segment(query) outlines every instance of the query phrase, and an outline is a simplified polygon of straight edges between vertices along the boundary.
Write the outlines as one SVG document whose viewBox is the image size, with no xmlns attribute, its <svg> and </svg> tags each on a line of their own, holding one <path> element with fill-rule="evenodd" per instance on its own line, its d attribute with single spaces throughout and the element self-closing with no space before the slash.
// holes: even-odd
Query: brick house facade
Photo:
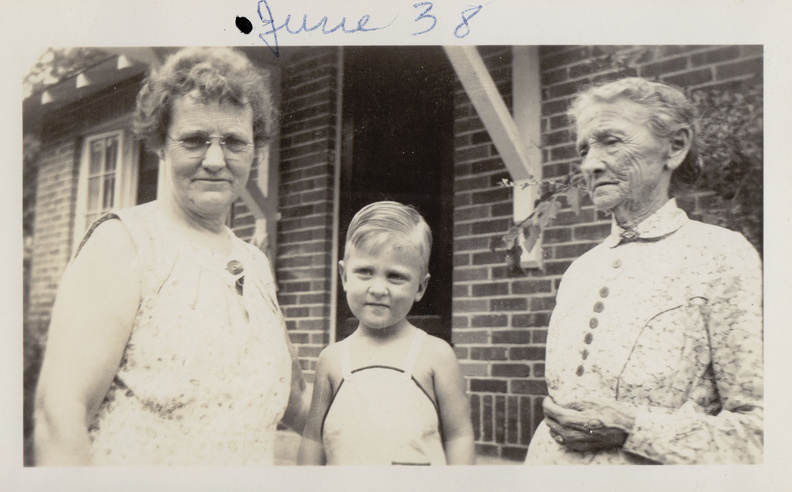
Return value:
<svg viewBox="0 0 792 492">
<path fill-rule="evenodd" d="M 595 211 L 587 199 L 577 216 L 566 206 L 543 235 L 541 247 L 542 266 L 516 273 L 505 265 L 504 252 L 491 249 L 492 238 L 504 233 L 514 220 L 512 188 L 497 186 L 509 173 L 491 136 L 459 80 L 453 80 L 452 175 L 448 177 L 452 192 L 442 199 L 453 204 L 448 239 L 452 245 L 450 282 L 429 287 L 451 289 L 448 335 L 466 376 L 478 454 L 513 460 L 523 460 L 533 430 L 542 418 L 541 401 L 546 392 L 544 377 L 544 354 L 547 328 L 560 278 L 571 262 L 603 239 L 611 227 L 608 217 Z M 339 221 L 339 195 L 344 193 L 337 168 L 345 157 L 343 112 L 345 49 L 334 47 L 285 48 L 280 68 L 281 130 L 276 164 L 279 188 L 275 264 L 281 306 L 307 378 L 312 379 L 318 354 L 338 333 L 336 267 L 339 239 L 347 226 Z M 762 46 L 542 46 L 537 50 L 541 93 L 540 109 L 542 177 L 551 178 L 567 175 L 578 161 L 572 133 L 564 113 L 573 94 L 585 84 L 623 75 L 635 75 L 663 80 L 691 90 L 749 80 L 761 85 L 763 65 Z M 29 304 L 25 316 L 26 330 L 44 335 L 60 277 L 72 253 L 79 179 L 81 135 L 85 129 L 124 119 L 131 112 L 142 75 L 138 73 L 109 88 L 44 115 Z M 513 48 L 489 46 L 478 50 L 506 106 L 513 108 Z M 254 229 L 252 213 L 241 200 L 234 209 L 234 228 L 242 238 L 251 238 Z M 699 195 L 682 198 L 681 206 L 693 214 L 708 197 Z"/>
</svg>

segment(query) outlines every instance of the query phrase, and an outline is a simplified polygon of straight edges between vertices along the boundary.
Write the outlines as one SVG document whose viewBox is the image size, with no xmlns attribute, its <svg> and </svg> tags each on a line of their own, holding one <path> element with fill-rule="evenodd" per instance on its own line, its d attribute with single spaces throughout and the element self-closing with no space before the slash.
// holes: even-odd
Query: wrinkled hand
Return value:
<svg viewBox="0 0 792 492">
<path fill-rule="evenodd" d="M 621 447 L 625 442 L 634 422 L 634 415 L 629 407 L 617 406 L 616 402 L 576 402 L 566 407 L 556 404 L 550 397 L 546 397 L 543 402 L 545 421 L 549 428 L 551 436 L 560 444 L 576 451 L 594 451 Z"/>
</svg>

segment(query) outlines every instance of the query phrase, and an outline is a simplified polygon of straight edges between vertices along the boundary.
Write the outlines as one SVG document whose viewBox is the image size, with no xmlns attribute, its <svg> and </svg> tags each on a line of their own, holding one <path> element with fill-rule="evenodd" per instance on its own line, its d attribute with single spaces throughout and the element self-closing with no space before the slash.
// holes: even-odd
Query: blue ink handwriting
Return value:
<svg viewBox="0 0 792 492">
<path fill-rule="evenodd" d="M 327 15 L 311 19 L 309 14 L 298 15 L 288 14 L 282 18 L 276 16 L 270 4 L 271 0 L 257 0 L 257 14 L 262 24 L 258 36 L 276 57 L 280 56 L 279 34 L 297 35 L 316 31 L 324 35 L 336 33 L 348 34 L 379 31 L 392 27 L 399 16 L 395 14 L 392 19 L 384 21 L 380 19 L 373 21 L 371 14 L 364 14 L 349 20 L 345 15 L 333 22 Z M 436 29 L 441 23 L 441 17 L 454 17 L 454 14 L 447 14 L 448 4 L 441 4 L 447 9 L 443 13 L 433 12 L 436 2 L 422 1 L 411 5 L 419 12 L 413 19 L 410 35 L 415 36 L 426 34 Z M 459 40 L 471 34 L 471 20 L 481 12 L 485 5 L 471 5 L 459 12 L 452 34 Z M 253 24 L 245 17 L 236 17 L 235 25 L 244 35 L 253 32 Z"/>
<path fill-rule="evenodd" d="M 258 14 L 265 27 L 272 26 L 268 31 L 259 34 L 260 39 L 267 45 L 275 56 L 279 56 L 278 31 L 283 29 L 290 34 L 298 34 L 302 32 L 310 32 L 320 29 L 323 34 L 330 34 L 340 30 L 346 34 L 361 32 L 375 31 L 384 29 L 392 24 L 393 20 L 388 24 L 378 27 L 366 27 L 370 20 L 370 14 L 362 15 L 358 20 L 355 28 L 350 29 L 346 26 L 347 21 L 346 17 L 342 17 L 338 24 L 333 27 L 328 28 L 328 17 L 324 16 L 317 22 L 313 26 L 309 26 L 308 15 L 304 14 L 301 22 L 296 27 L 292 26 L 292 14 L 287 14 L 282 24 L 277 26 L 274 16 L 267 0 L 259 0 L 257 8 Z"/>
<path fill-rule="evenodd" d="M 483 6 L 479 5 L 464 10 L 461 14 L 462 16 L 462 22 L 456 27 L 454 31 L 454 35 L 458 38 L 463 38 L 470 34 L 470 27 L 468 21 L 472 19 L 475 15 L 479 13 Z M 461 29 L 464 25 L 465 30 L 463 35 Z M 469 12 L 473 12 L 468 15 L 465 15 Z"/>
<path fill-rule="evenodd" d="M 430 27 L 429 27 L 423 31 L 411 33 L 414 35 L 418 35 L 426 33 L 434 29 L 437 23 L 437 17 L 428 13 L 433 7 L 433 2 L 421 2 L 413 5 L 414 8 L 426 7 L 426 9 L 422 12 L 415 18 L 415 22 L 421 21 L 425 19 L 431 19 L 432 23 Z"/>
</svg>

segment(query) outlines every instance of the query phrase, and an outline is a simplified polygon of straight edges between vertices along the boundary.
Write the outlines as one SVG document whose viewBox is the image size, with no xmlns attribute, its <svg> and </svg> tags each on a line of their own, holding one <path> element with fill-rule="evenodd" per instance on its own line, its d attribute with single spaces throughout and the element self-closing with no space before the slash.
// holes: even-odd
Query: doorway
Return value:
<svg viewBox="0 0 792 492">
<path fill-rule="evenodd" d="M 364 206 L 375 201 L 392 200 L 415 206 L 424 217 L 432 230 L 433 244 L 429 267 L 431 277 L 427 291 L 422 300 L 414 305 L 408 317 L 412 323 L 433 335 L 451 341 L 453 186 L 453 101 L 454 79 L 453 70 L 441 47 L 349 47 L 344 49 L 343 130 L 340 189 L 339 240 L 339 258 L 343 257 L 346 230 L 354 214 Z M 337 300 L 336 340 L 344 339 L 356 328 L 357 322 L 349 309 L 339 281 Z"/>
</svg>

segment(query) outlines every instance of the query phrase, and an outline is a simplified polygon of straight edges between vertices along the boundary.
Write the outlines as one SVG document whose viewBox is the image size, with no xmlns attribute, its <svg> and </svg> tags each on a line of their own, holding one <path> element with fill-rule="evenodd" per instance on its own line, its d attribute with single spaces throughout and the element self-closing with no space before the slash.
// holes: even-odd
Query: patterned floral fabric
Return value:
<svg viewBox="0 0 792 492">
<path fill-rule="evenodd" d="M 539 426 L 530 445 L 527 462 L 541 464 L 621 464 L 638 463 L 695 464 L 761 463 L 763 451 L 763 380 L 762 287 L 760 258 L 752 246 L 739 233 L 690 220 L 673 199 L 636 229 L 637 238 L 623 239 L 623 230 L 614 224 L 611 236 L 572 264 L 562 279 L 548 333 L 546 374 L 549 394 L 560 405 L 587 400 L 613 400 L 636 408 L 636 423 L 622 449 L 590 453 L 572 452 L 552 439 L 544 422 Z"/>
<path fill-rule="evenodd" d="M 276 301 L 273 281 L 267 259 L 259 250 L 245 243 L 228 231 L 234 245 L 230 257 L 222 257 L 180 236 L 160 218 L 156 202 L 117 212 L 133 239 L 144 267 L 141 289 L 141 303 L 121 365 L 108 393 L 89 429 L 94 463 L 104 465 L 236 465 L 273 463 L 275 430 L 288 402 L 291 374 L 291 357 L 283 320 Z M 226 266 L 230 260 L 240 261 L 244 269 L 244 286 L 241 296 Z"/>
</svg>

